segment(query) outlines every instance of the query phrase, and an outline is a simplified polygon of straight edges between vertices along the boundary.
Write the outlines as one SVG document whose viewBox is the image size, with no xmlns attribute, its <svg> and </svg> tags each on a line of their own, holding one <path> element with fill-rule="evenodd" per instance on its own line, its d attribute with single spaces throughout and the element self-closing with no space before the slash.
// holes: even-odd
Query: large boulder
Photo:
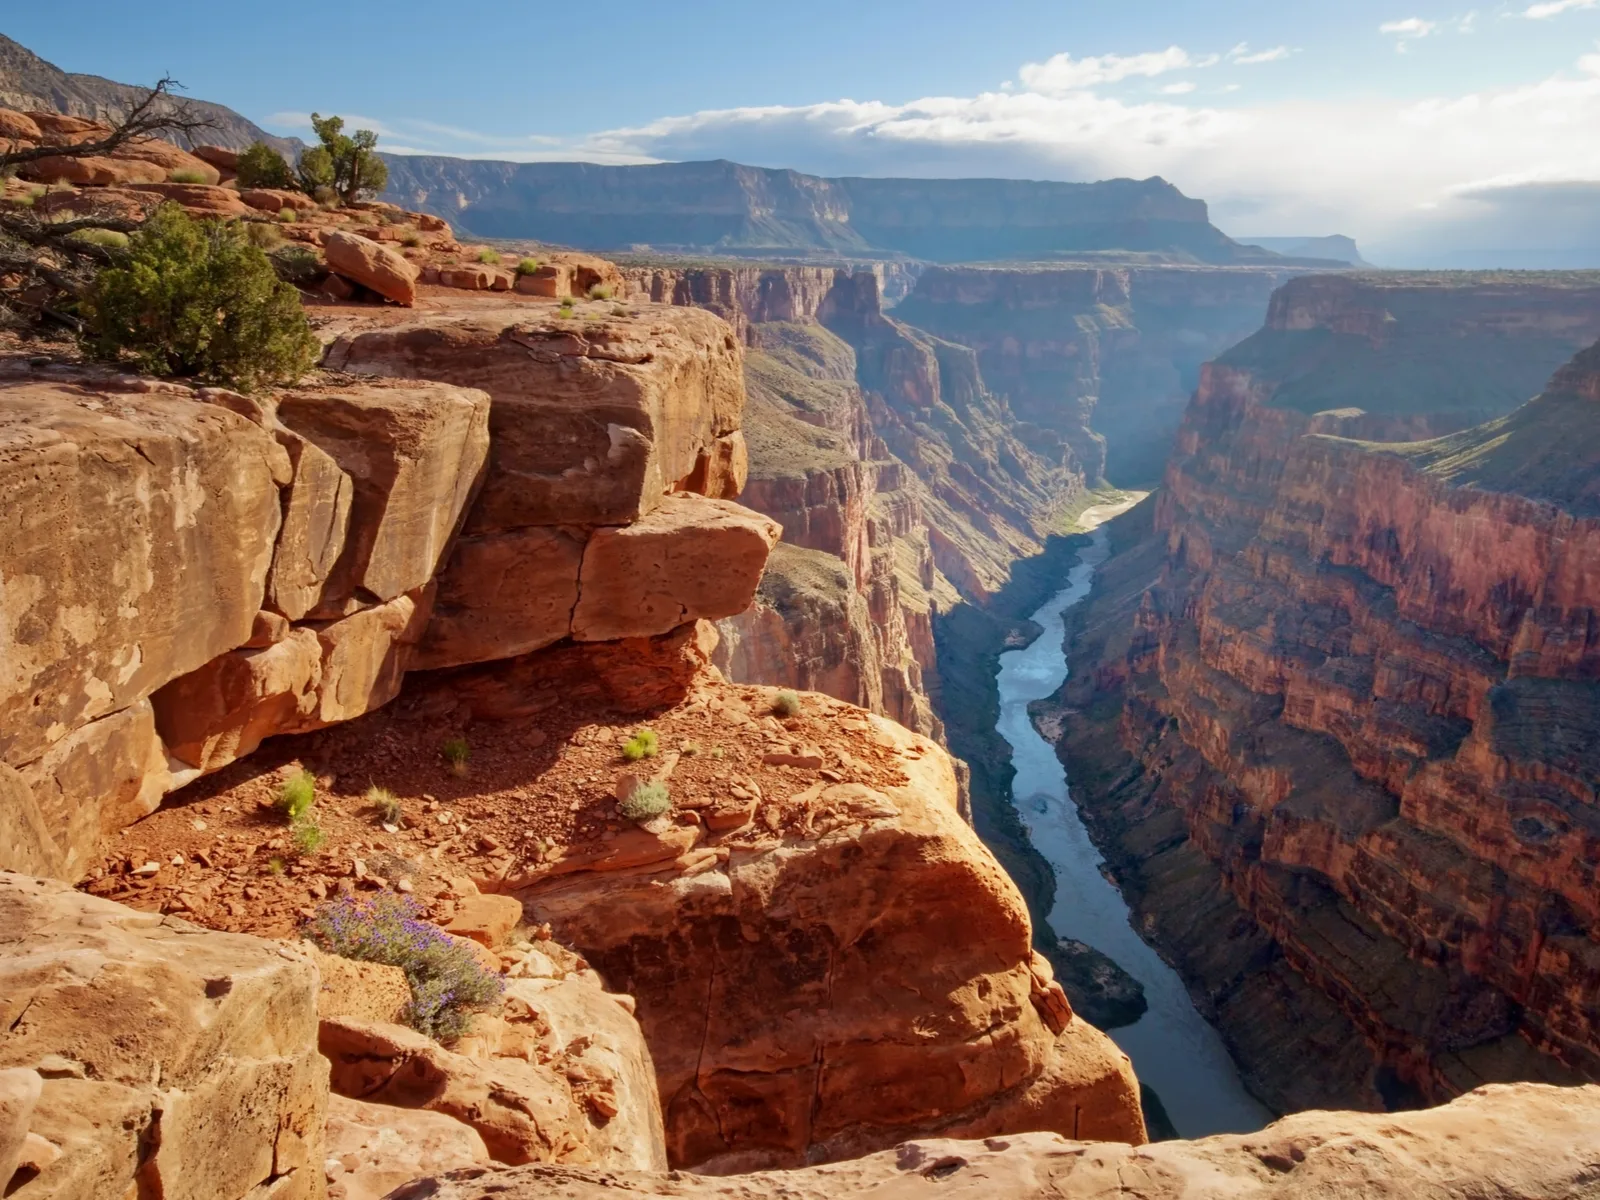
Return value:
<svg viewBox="0 0 1600 1200">
<path fill-rule="evenodd" d="M 329 1200 L 380 1200 L 394 1189 L 419 1177 L 492 1162 L 482 1137 L 470 1125 L 449 1116 L 424 1110 L 369 1103 L 337 1095 L 330 1097 L 326 1135 L 326 1147 Z"/>
<path fill-rule="evenodd" d="M 27 864 L 16 860 L 17 842 L 0 839 L 0 864 L 58 871 L 63 861 L 79 861 L 129 810 L 140 816 L 151 797 L 100 786 L 119 776 L 111 761 L 142 763 L 157 756 L 148 740 L 139 747 L 142 716 L 129 710 L 156 689 L 250 639 L 281 519 L 278 486 L 289 470 L 283 451 L 263 429 L 222 408 L 197 402 L 185 387 L 163 394 L 114 393 L 82 384 L 0 381 L 0 506 L 12 517 L 0 531 L 0 661 L 0 760 L 42 785 L 46 777 L 59 782 L 43 807 L 59 861 Z M 116 725 L 85 728 L 115 716 Z"/>
<path fill-rule="evenodd" d="M 399 253 L 367 238 L 341 231 L 331 231 L 325 237 L 322 246 L 330 269 L 396 303 L 407 306 L 414 304 L 416 283 L 421 270 Z"/>
<path fill-rule="evenodd" d="M 127 184 L 130 190 L 149 193 L 180 205 L 193 214 L 208 217 L 238 217 L 248 215 L 252 210 L 241 201 L 236 191 L 213 184 L 157 182 L 131 182 Z M 167 177 L 163 170 L 159 178 L 164 181 Z"/>
<path fill-rule="evenodd" d="M 701 310 L 650 308 L 637 317 L 611 317 L 579 323 L 560 320 L 547 309 L 527 303 L 480 307 L 479 302 L 398 325 L 354 330 L 334 341 L 325 365 L 359 374 L 440 380 L 487 391 L 494 401 L 489 423 L 493 439 L 489 472 L 465 531 L 477 535 L 543 526 L 627 525 L 657 506 L 668 492 L 695 475 L 703 459 L 718 454 L 717 440 L 736 431 L 744 402 L 741 347 L 723 321 Z"/>
<path fill-rule="evenodd" d="M 595 641 L 662 634 L 689 621 L 732 616 L 750 607 L 768 555 L 782 533 L 780 526 L 769 518 L 731 502 L 684 494 L 665 497 L 657 507 L 630 525 L 595 530 L 585 551 L 579 583 L 579 599 L 572 615 L 572 635 L 579 640 Z"/>
<path fill-rule="evenodd" d="M 241 935 L 212 932 L 171 917 L 140 913 L 75 891 L 61 883 L 0 872 L 0 927 L 7 931 L 0 955 L 0 1071 L 35 1070 L 44 1078 L 26 1128 L 59 1154 L 34 1179 L 7 1193 L 22 1200 L 98 1200 L 102 1197 L 157 1195 L 170 1200 L 232 1200 L 323 1196 L 323 1130 L 327 1091 L 327 1065 L 316 1051 L 316 969 L 308 958 L 286 947 Z"/>
<path fill-rule="evenodd" d="M 480 483 L 489 451 L 490 399 L 480 391 L 441 383 L 385 380 L 338 388 L 310 388 L 291 391 L 280 398 L 276 413 L 282 424 L 326 454 L 352 482 L 349 530 L 338 559 L 321 586 L 321 597 L 309 616 L 328 618 L 343 615 L 362 599 L 388 601 L 426 584 L 436 573 Z M 320 463 L 315 477 L 303 476 L 309 492 L 307 526 L 332 530 L 336 524 L 340 482 Z M 307 546 L 308 560 L 324 560 L 328 547 Z M 314 582 L 319 566 L 306 566 L 299 576 Z M 325 514 L 331 523 L 319 526 L 317 514 Z"/>
<path fill-rule="evenodd" d="M 37 122 L 25 114 L 11 109 L 0 108 L 0 138 L 37 143 L 43 139 L 43 133 Z"/>
</svg>

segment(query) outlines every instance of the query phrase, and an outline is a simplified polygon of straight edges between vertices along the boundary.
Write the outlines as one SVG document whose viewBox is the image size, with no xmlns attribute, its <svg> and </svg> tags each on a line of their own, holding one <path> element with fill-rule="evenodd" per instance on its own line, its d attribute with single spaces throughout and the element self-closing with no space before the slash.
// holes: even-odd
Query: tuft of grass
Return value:
<svg viewBox="0 0 1600 1200">
<path fill-rule="evenodd" d="M 625 317 L 629 315 L 629 311 L 625 306 L 619 305 L 614 305 L 611 310 L 611 315 L 615 317 Z"/>
<path fill-rule="evenodd" d="M 642 823 L 664 814 L 671 808 L 671 798 L 666 784 L 658 781 L 649 781 L 639 785 L 628 798 L 620 803 L 619 810 L 623 817 L 637 823 Z"/>
<path fill-rule="evenodd" d="M 798 716 L 802 708 L 802 703 L 798 694 L 790 689 L 778 692 L 773 701 L 772 710 L 775 714 L 784 717 Z"/>
<path fill-rule="evenodd" d="M 622 755 L 627 761 L 636 762 L 646 758 L 654 757 L 659 752 L 659 737 L 653 730 L 646 729 L 638 732 L 622 746 Z"/>
<path fill-rule="evenodd" d="M 499 1000 L 505 988 L 501 976 L 483 967 L 470 947 L 424 919 L 419 905 L 410 897 L 383 891 L 370 898 L 347 896 L 320 905 L 305 927 L 305 934 L 324 951 L 352 959 L 398 966 L 405 972 L 413 997 L 404 1017 L 409 1026 L 437 1040 L 455 1040 L 467 1031 L 471 1012 L 487 1010 Z"/>
<path fill-rule="evenodd" d="M 374 785 L 369 788 L 365 796 L 366 802 L 374 808 L 382 824 L 404 826 L 404 812 L 400 801 L 390 789 Z"/>
<path fill-rule="evenodd" d="M 404 233 L 400 240 L 401 244 L 406 247 L 413 248 L 421 246 L 422 240 L 420 233 L 414 230 Z"/>
<path fill-rule="evenodd" d="M 595 284 L 589 288 L 587 294 L 589 299 L 596 300 L 611 300 L 614 294 L 614 289 L 610 286 Z"/>
<path fill-rule="evenodd" d="M 720 760 L 725 757 L 725 749 L 721 746 L 716 746 L 711 750 L 710 754 L 713 759 Z"/>
<path fill-rule="evenodd" d="M 275 805 L 292 824 L 298 823 L 308 815 L 315 801 L 315 777 L 310 771 L 302 770 L 289 777 L 281 786 Z"/>
<path fill-rule="evenodd" d="M 471 755 L 469 743 L 465 737 L 457 736 L 446 740 L 442 747 L 442 755 L 450 772 L 458 777 L 465 776 Z"/>
<path fill-rule="evenodd" d="M 267 221 L 248 221 L 244 226 L 247 239 L 251 244 L 265 251 L 271 251 L 283 242 L 283 236 L 275 224 Z"/>
<path fill-rule="evenodd" d="M 561 300 L 557 316 L 564 318 L 571 318 L 574 314 L 574 300 L 569 296 Z"/>
<path fill-rule="evenodd" d="M 285 860 L 280 856 L 274 856 L 268 859 L 267 868 L 268 872 L 273 875 L 280 875 L 284 874 L 285 868 Z"/>
<path fill-rule="evenodd" d="M 291 830 L 291 839 L 295 852 L 302 856 L 309 856 L 320 850 L 327 842 L 327 835 L 315 821 L 308 816 L 297 822 Z"/>
<path fill-rule="evenodd" d="M 498 265 L 502 262 L 502 257 L 500 253 L 488 248 L 481 249 L 477 256 L 477 262 L 488 265 Z"/>
<path fill-rule="evenodd" d="M 702 752 L 702 748 L 698 742 L 692 741 L 685 741 L 680 747 L 680 751 L 683 756 L 689 757 L 693 757 L 698 755 Z"/>
<path fill-rule="evenodd" d="M 85 229 L 69 235 L 69 240 L 116 250 L 126 249 L 130 245 L 127 233 L 106 229 Z"/>
<path fill-rule="evenodd" d="M 294 223 L 298 221 L 298 211 L 292 207 L 285 206 L 280 208 L 277 214 L 277 219 L 283 223 Z"/>
<path fill-rule="evenodd" d="M 168 182 L 182 184 L 206 184 L 210 182 L 208 176 L 203 172 L 196 169 L 186 169 L 175 170 L 169 173 Z"/>
<path fill-rule="evenodd" d="M 520 259 L 516 267 L 516 274 L 523 276 L 535 274 L 539 269 L 541 264 L 537 258 L 525 257 Z"/>
</svg>

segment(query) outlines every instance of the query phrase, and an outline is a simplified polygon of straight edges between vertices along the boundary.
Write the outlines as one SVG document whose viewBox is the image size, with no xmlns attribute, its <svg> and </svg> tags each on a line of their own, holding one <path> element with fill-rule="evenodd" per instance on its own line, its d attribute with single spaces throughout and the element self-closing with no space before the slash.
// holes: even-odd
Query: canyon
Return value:
<svg viewBox="0 0 1600 1200">
<path fill-rule="evenodd" d="M 1322 1105 L 1373 1109 L 1438 1102 L 1492 1080 L 1595 1078 L 1594 805 L 1593 408 L 1600 293 L 1589 279 L 1393 277 L 1295 279 L 1275 296 L 1266 328 L 1206 367 L 1158 495 L 1111 524 L 1113 552 L 1066 634 L 1073 677 L 1037 714 L 1055 732 L 1085 818 L 1145 927 L 1217 1021 L 1254 1091 L 1279 1112 Z"/>
</svg>

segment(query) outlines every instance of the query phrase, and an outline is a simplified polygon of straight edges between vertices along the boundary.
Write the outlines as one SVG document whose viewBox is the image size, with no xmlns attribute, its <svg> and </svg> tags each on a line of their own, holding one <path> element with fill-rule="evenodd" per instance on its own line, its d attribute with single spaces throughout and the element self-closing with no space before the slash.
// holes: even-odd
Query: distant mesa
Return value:
<svg viewBox="0 0 1600 1200">
<path fill-rule="evenodd" d="M 1323 236 L 1257 237 L 1242 237 L 1237 240 L 1245 245 L 1257 247 L 1287 257 L 1324 259 L 1352 266 L 1366 266 L 1371 265 L 1364 260 L 1354 239 L 1343 235 Z"/>
</svg>

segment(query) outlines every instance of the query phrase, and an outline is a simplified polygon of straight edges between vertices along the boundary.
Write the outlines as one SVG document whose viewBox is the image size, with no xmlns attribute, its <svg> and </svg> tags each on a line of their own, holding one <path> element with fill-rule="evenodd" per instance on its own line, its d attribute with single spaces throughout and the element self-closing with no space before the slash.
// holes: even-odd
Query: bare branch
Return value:
<svg viewBox="0 0 1600 1200">
<path fill-rule="evenodd" d="M 111 131 L 96 140 L 75 143 L 43 145 L 26 148 L 13 147 L 0 155 L 0 172 L 30 162 L 52 157 L 82 158 L 108 155 L 132 140 L 150 138 L 164 138 L 172 134 L 182 134 L 192 145 L 195 132 L 217 128 L 215 122 L 201 113 L 192 103 L 173 97 L 172 91 L 182 86 L 170 77 L 163 77 L 120 120 L 106 119 Z"/>
</svg>

